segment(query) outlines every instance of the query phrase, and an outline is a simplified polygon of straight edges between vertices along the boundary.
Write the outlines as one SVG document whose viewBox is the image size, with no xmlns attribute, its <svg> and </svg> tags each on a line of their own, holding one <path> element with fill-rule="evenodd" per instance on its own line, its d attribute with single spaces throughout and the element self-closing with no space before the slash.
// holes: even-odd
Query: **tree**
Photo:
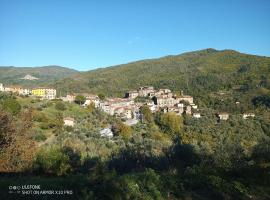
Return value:
<svg viewBox="0 0 270 200">
<path fill-rule="evenodd" d="M 118 136 L 122 136 L 125 139 L 129 139 L 131 137 L 132 133 L 132 132 L 131 128 L 123 123 L 119 120 L 117 120 L 117 121 L 114 125 L 112 130 L 113 130 L 114 135 Z"/>
<path fill-rule="evenodd" d="M 57 175 L 59 176 L 67 174 L 70 170 L 71 169 L 69 157 L 63 151 L 59 146 L 54 146 L 50 148 L 44 148 L 39 151 L 36 157 L 36 158 L 34 166 L 35 170 L 43 173 Z"/>
<path fill-rule="evenodd" d="M 64 124 L 63 117 L 62 113 L 56 113 L 55 118 L 53 123 L 54 127 L 54 131 L 56 134 L 60 134 L 62 132 Z"/>
<path fill-rule="evenodd" d="M 21 110 L 21 106 L 16 99 L 10 98 L 6 99 L 5 99 L 3 103 L 3 108 L 7 111 L 13 114 L 13 115 L 17 115 L 20 111 Z"/>
<path fill-rule="evenodd" d="M 75 103 L 80 104 L 78 105 L 83 105 L 81 104 L 85 103 L 86 99 L 83 95 L 77 95 L 75 98 Z"/>
<path fill-rule="evenodd" d="M 66 108 L 65 104 L 61 102 L 57 102 L 55 105 L 55 109 L 62 111 L 66 110 Z"/>
<path fill-rule="evenodd" d="M 100 100 L 104 100 L 105 99 L 105 95 L 101 93 L 99 95 L 98 93 L 98 98 L 99 96 Z"/>
<path fill-rule="evenodd" d="M 180 133 L 180 131 L 183 125 L 183 121 L 181 117 L 176 115 L 176 114 L 172 112 L 167 112 L 169 113 L 162 114 L 160 117 L 160 128 L 165 132 L 169 134 L 175 134 Z"/>
<path fill-rule="evenodd" d="M 14 126 L 13 120 L 10 114 L 2 111 L 0 111 L 0 149 L 3 149 L 4 146 L 9 145 L 9 142 L 10 144 L 12 138 L 12 134 L 14 133 L 16 129 L 15 128 L 15 124 Z"/>
<path fill-rule="evenodd" d="M 87 107 L 87 109 L 90 111 L 88 112 L 93 112 L 95 108 L 95 105 L 92 101 Z"/>
<path fill-rule="evenodd" d="M 143 122 L 152 123 L 154 120 L 153 116 L 151 112 L 151 111 L 148 106 L 142 106 L 140 109 L 141 115 L 142 113 L 142 118 Z"/>
<path fill-rule="evenodd" d="M 1 157 L 0 166 L 0 172 L 19 172 L 28 169 L 32 164 L 36 146 L 33 140 L 32 135 L 32 110 L 28 110 L 21 113 L 18 118 L 16 118 L 3 112 L 0 112 L 0 153 Z"/>
</svg>

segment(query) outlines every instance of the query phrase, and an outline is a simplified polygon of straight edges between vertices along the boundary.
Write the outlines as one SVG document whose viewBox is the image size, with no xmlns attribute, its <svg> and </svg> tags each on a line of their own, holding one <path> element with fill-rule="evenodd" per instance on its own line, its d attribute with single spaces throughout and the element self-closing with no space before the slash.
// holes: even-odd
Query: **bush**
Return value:
<svg viewBox="0 0 270 200">
<path fill-rule="evenodd" d="M 44 148 L 39 151 L 36 157 L 35 163 L 34 164 L 34 168 L 36 172 L 48 174 L 61 176 L 62 175 L 66 175 L 71 169 L 71 167 L 69 163 L 69 157 L 63 153 L 62 149 L 60 147 L 54 146 L 50 148 Z"/>
<path fill-rule="evenodd" d="M 62 111 L 66 110 L 66 108 L 65 104 L 61 102 L 57 102 L 55 105 L 55 109 Z"/>
<path fill-rule="evenodd" d="M 37 133 L 34 137 L 35 141 L 42 142 L 40 141 L 44 141 L 48 138 L 43 134 L 45 133 L 42 133 L 41 131 Z"/>
<path fill-rule="evenodd" d="M 132 133 L 132 131 L 130 127 L 124 124 L 119 120 L 114 124 L 113 129 L 113 131 L 114 135 L 119 136 L 121 136 L 125 139 L 129 139 L 131 137 Z"/>
<path fill-rule="evenodd" d="M 33 116 L 33 120 L 37 122 L 48 122 L 48 119 L 44 113 L 40 112 L 35 112 Z"/>
<path fill-rule="evenodd" d="M 3 108 L 7 111 L 13 114 L 13 115 L 17 115 L 20 111 L 21 110 L 21 106 L 17 101 L 16 99 L 9 98 L 3 101 Z"/>
<path fill-rule="evenodd" d="M 86 98 L 82 95 L 77 95 L 75 98 L 75 103 L 79 104 L 80 105 L 84 104 L 86 100 Z"/>
<path fill-rule="evenodd" d="M 175 134 L 179 133 L 183 125 L 183 121 L 181 117 L 176 115 L 175 113 L 170 112 L 161 115 L 160 118 L 159 124 L 161 129 L 165 132 L 169 134 Z"/>
</svg>

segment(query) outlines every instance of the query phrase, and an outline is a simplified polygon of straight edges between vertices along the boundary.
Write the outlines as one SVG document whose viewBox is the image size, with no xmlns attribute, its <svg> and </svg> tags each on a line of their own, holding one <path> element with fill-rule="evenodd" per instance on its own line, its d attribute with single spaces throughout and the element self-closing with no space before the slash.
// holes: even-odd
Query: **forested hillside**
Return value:
<svg viewBox="0 0 270 200">
<path fill-rule="evenodd" d="M 152 85 L 157 88 L 167 88 L 171 89 L 175 92 L 179 92 L 182 90 L 187 94 L 193 95 L 198 102 L 203 106 L 215 106 L 220 109 L 233 109 L 226 106 L 238 101 L 244 103 L 240 106 L 247 110 L 253 108 L 252 98 L 264 98 L 265 95 L 269 95 L 270 87 L 270 58 L 245 54 L 240 53 L 232 50 L 226 50 L 218 51 L 214 49 L 204 49 L 206 50 L 196 51 L 175 56 L 168 56 L 158 59 L 145 60 L 117 66 L 94 70 L 87 72 L 59 81 L 54 84 L 57 88 L 67 92 L 74 92 L 85 91 L 113 96 L 122 96 L 124 92 L 130 89 L 136 89 L 140 86 L 147 85 Z"/>
<path fill-rule="evenodd" d="M 2 83 L 6 85 L 15 85 L 17 84 L 22 86 L 31 87 L 39 85 L 40 86 L 44 86 L 52 82 L 72 75 L 78 73 L 78 71 L 71 69 L 63 67 L 57 66 L 32 67 L 8 67 L 0 66 L 0 83 Z M 23 80 L 22 78 L 29 74 L 34 77 L 39 78 L 35 80 Z"/>
</svg>

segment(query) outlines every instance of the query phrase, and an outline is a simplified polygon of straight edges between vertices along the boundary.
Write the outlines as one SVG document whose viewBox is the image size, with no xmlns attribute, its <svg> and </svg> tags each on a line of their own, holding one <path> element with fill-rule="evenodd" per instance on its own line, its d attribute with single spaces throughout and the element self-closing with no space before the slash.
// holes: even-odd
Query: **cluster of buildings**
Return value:
<svg viewBox="0 0 270 200">
<path fill-rule="evenodd" d="M 201 118 L 201 115 L 198 111 L 198 106 L 194 102 L 192 96 L 182 94 L 178 95 L 174 94 L 170 89 L 161 89 L 155 90 L 154 87 L 148 86 L 144 86 L 146 87 L 141 87 L 137 90 L 133 90 L 126 92 L 124 98 L 108 98 L 105 100 L 100 100 L 97 95 L 89 94 L 85 94 L 79 93 L 87 99 L 83 105 L 85 107 L 93 103 L 96 107 L 109 114 L 120 118 L 124 120 L 127 125 L 133 125 L 137 123 L 141 116 L 140 113 L 140 108 L 143 106 L 148 106 L 152 113 L 158 112 L 159 111 L 165 113 L 169 112 L 173 112 L 178 115 L 182 115 L 183 113 L 191 115 L 195 118 Z M 217 118 L 221 121 L 225 121 L 229 119 L 229 113 L 218 113 Z M 61 97 L 62 101 L 74 102 L 75 98 L 77 94 L 72 95 L 68 95 L 65 97 Z M 252 113 L 245 113 L 242 115 L 243 119 L 252 118 L 256 115 Z"/>
<path fill-rule="evenodd" d="M 182 115 L 184 113 L 191 114 L 195 118 L 199 118 L 201 117 L 200 113 L 196 112 L 198 108 L 197 105 L 194 104 L 192 96 L 185 95 L 181 95 L 177 96 L 168 89 L 162 89 L 156 90 L 152 87 L 141 87 L 137 90 L 133 90 L 126 93 L 124 98 L 108 98 L 105 100 L 100 100 L 97 95 L 87 94 L 79 94 L 85 96 L 86 100 L 83 106 L 86 106 L 94 102 L 95 107 L 98 108 L 111 115 L 114 115 L 120 118 L 125 120 L 129 124 L 135 124 L 136 120 L 140 120 L 140 107 L 144 106 L 148 106 L 152 113 L 159 111 L 166 113 L 167 112 L 174 112 L 178 115 Z M 76 94 L 72 95 L 68 95 L 60 98 L 64 101 L 72 102 L 75 100 Z M 141 97 L 144 99 L 141 102 L 136 100 L 137 97 Z"/>
<path fill-rule="evenodd" d="M 42 99 L 50 99 L 48 100 L 55 99 L 56 97 L 56 91 L 55 89 L 42 87 L 32 89 L 24 88 L 23 88 L 19 86 L 14 86 L 4 87 L 4 86 L 1 82 L 0 85 L 0 91 L 5 92 L 10 92 L 15 93 L 21 95 L 30 95 L 34 96 L 39 97 Z"/>
<path fill-rule="evenodd" d="M 173 93 L 170 89 L 162 89 L 156 90 L 152 87 L 151 86 L 147 86 L 145 87 L 141 87 L 137 90 L 128 91 L 125 95 L 126 98 L 132 100 L 136 98 L 137 97 L 144 97 L 146 100 L 146 104 L 150 109 L 153 113 L 159 111 L 166 113 L 167 112 L 174 112 L 178 115 L 182 115 L 184 113 L 188 114 L 192 114 L 195 118 L 200 118 L 200 114 L 197 111 L 198 107 L 193 101 L 193 97 L 188 95 L 183 95 L 183 92 L 181 95 L 177 95 Z"/>
</svg>

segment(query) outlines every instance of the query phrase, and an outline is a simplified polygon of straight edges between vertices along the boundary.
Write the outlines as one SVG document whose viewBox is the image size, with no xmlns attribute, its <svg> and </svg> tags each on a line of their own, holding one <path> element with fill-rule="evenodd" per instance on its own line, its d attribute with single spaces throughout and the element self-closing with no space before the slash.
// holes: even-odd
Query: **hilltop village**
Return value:
<svg viewBox="0 0 270 200">
<path fill-rule="evenodd" d="M 196 118 L 200 118 L 200 113 L 196 112 L 198 108 L 197 105 L 194 104 L 192 96 L 182 95 L 178 96 L 173 93 L 168 89 L 162 89 L 156 90 L 150 86 L 145 87 L 141 87 L 137 90 L 133 90 L 126 93 L 124 98 L 106 98 L 105 100 L 101 100 L 97 95 L 83 94 L 86 98 L 86 100 L 83 106 L 87 106 L 93 103 L 97 109 L 98 108 L 111 115 L 114 115 L 126 121 L 131 124 L 136 123 L 140 118 L 140 108 L 143 106 L 148 106 L 152 113 L 159 111 L 166 113 L 167 112 L 174 112 L 178 115 L 182 115 L 183 113 L 192 114 Z M 68 95 L 65 97 L 61 97 L 62 101 L 74 102 L 76 95 Z"/>
<path fill-rule="evenodd" d="M 195 118 L 200 118 L 201 116 L 198 107 L 194 102 L 193 97 L 188 95 L 184 95 L 182 91 L 180 96 L 175 94 L 169 89 L 155 89 L 151 86 L 147 86 L 141 87 L 136 90 L 131 90 L 126 92 L 123 98 L 108 98 L 102 99 L 97 95 L 85 93 L 69 94 L 63 97 L 57 97 L 57 93 L 56 89 L 50 88 L 46 88 L 42 87 L 31 89 L 24 88 L 17 86 L 4 87 L 4 85 L 0 83 L 0 91 L 16 93 L 20 95 L 27 95 L 39 98 L 43 100 L 61 99 L 63 101 L 72 103 L 76 101 L 76 96 L 80 95 L 84 97 L 85 101 L 81 104 L 84 108 L 91 104 L 108 114 L 116 117 L 121 119 L 128 125 L 133 125 L 137 123 L 142 117 L 139 109 L 143 106 L 147 106 L 152 113 L 159 112 L 167 113 L 168 112 L 173 112 L 180 116 L 185 113 L 191 115 Z M 224 120 L 226 121 L 229 117 L 229 113 L 217 113 L 217 118 L 220 120 Z M 244 119 L 256 116 L 252 113 L 244 113 L 243 116 Z"/>
</svg>

